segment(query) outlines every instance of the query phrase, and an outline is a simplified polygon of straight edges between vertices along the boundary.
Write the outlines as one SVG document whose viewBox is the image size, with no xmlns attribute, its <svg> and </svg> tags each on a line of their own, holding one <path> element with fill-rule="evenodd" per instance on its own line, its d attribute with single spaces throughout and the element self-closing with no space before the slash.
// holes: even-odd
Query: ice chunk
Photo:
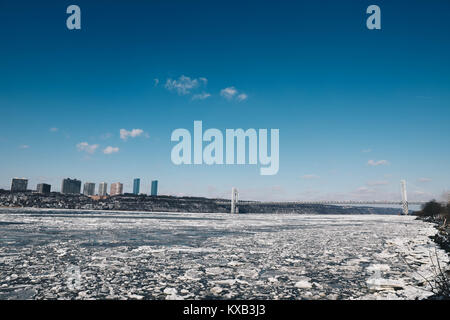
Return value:
<svg viewBox="0 0 450 320">
<path fill-rule="evenodd" d="M 310 289 L 312 288 L 312 284 L 306 279 L 302 279 L 304 280 L 301 280 L 295 283 L 295 287 L 301 289 Z"/>
<path fill-rule="evenodd" d="M 404 288 L 405 284 L 402 280 L 387 279 L 381 278 L 369 278 L 366 282 L 370 290 L 373 291 L 391 290 L 400 289 Z"/>
</svg>

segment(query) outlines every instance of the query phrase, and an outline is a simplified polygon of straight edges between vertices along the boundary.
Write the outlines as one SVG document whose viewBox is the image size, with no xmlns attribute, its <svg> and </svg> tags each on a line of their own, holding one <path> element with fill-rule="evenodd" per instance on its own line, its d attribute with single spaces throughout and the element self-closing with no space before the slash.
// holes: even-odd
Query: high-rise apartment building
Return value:
<svg viewBox="0 0 450 320">
<path fill-rule="evenodd" d="M 37 184 L 37 188 L 36 189 L 37 193 L 46 194 L 50 193 L 51 191 L 51 185 L 43 183 L 39 183 L 41 184 Z"/>
<path fill-rule="evenodd" d="M 80 194 L 81 190 L 81 181 L 76 179 L 73 179 L 67 178 L 62 181 L 61 193 L 66 194 Z"/>
<path fill-rule="evenodd" d="M 83 193 L 83 194 L 87 196 L 91 196 L 95 194 L 95 183 L 87 182 L 85 184 L 84 182 Z"/>
<path fill-rule="evenodd" d="M 119 182 L 111 184 L 110 195 L 112 196 L 116 195 L 120 195 L 123 194 L 123 184 Z"/>
<path fill-rule="evenodd" d="M 138 195 L 140 190 L 140 180 L 141 179 L 138 178 L 134 179 L 133 184 L 133 194 Z"/>
<path fill-rule="evenodd" d="M 106 196 L 107 194 L 107 183 L 105 182 L 103 182 L 99 184 L 98 195 L 101 196 Z"/>
<path fill-rule="evenodd" d="M 151 195 L 153 196 L 157 196 L 158 190 L 158 180 L 153 180 L 151 183 Z"/>
<path fill-rule="evenodd" d="M 26 191 L 27 189 L 28 183 L 28 179 L 22 178 L 13 178 L 12 180 L 11 187 L 11 191 Z"/>
</svg>

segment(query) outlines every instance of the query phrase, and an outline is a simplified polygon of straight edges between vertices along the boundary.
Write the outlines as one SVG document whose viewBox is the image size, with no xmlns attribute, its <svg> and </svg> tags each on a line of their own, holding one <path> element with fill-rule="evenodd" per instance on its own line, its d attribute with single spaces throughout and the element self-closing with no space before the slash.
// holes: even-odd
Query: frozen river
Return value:
<svg viewBox="0 0 450 320">
<path fill-rule="evenodd" d="M 448 258 L 442 250 L 437 249 L 429 237 L 436 232 L 433 226 L 409 216 L 363 215 L 240 215 L 218 214 L 158 213 L 0 209 L 0 299 L 274 299 L 408 299 L 423 298 L 430 295 L 424 277 L 433 278 L 433 259 L 437 254 L 444 265 Z"/>
</svg>

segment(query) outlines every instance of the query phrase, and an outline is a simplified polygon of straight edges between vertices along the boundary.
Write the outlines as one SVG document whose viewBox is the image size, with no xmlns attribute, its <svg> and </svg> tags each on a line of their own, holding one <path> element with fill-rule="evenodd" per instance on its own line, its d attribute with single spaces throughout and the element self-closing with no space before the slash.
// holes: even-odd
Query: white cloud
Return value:
<svg viewBox="0 0 450 320">
<path fill-rule="evenodd" d="M 220 93 L 221 96 L 228 100 L 232 100 L 234 99 L 239 102 L 240 102 L 244 101 L 248 99 L 248 95 L 242 92 L 240 92 L 233 86 L 229 87 L 228 87 L 221 90 Z"/>
<path fill-rule="evenodd" d="M 190 94 L 192 90 L 198 88 L 201 81 L 205 86 L 207 82 L 207 78 L 194 79 L 196 78 L 192 79 L 190 77 L 182 75 L 177 79 L 179 80 L 172 80 L 171 78 L 167 79 L 165 86 L 165 88 L 171 91 L 175 91 L 180 95 L 185 95 Z"/>
<path fill-rule="evenodd" d="M 304 175 L 300 178 L 303 179 L 309 179 L 307 180 L 314 179 L 318 179 L 319 177 L 319 176 L 312 174 L 307 174 L 305 175 Z"/>
<path fill-rule="evenodd" d="M 154 80 L 154 85 L 155 87 L 158 86 L 159 82 L 159 80 L 160 79 L 156 78 Z"/>
<path fill-rule="evenodd" d="M 19 148 L 22 149 L 27 149 L 31 147 L 28 145 L 20 145 Z"/>
<path fill-rule="evenodd" d="M 95 144 L 94 145 L 90 145 L 86 142 L 80 142 L 82 143 L 78 143 L 76 146 L 78 150 L 79 151 L 83 151 L 90 154 L 96 153 L 95 152 L 99 145 Z"/>
<path fill-rule="evenodd" d="M 369 153 L 373 150 L 369 149 L 365 149 L 360 152 L 367 153 Z"/>
<path fill-rule="evenodd" d="M 387 165 L 390 163 L 386 160 L 379 160 L 377 161 L 373 160 L 369 160 L 367 164 L 371 166 Z"/>
<path fill-rule="evenodd" d="M 429 201 L 434 198 L 435 199 L 437 198 L 436 195 L 432 194 L 432 193 L 421 190 L 414 190 L 410 192 L 408 192 L 408 200 L 410 201 L 414 201 L 411 199 L 413 199 L 417 201 Z"/>
<path fill-rule="evenodd" d="M 238 92 L 235 87 L 228 87 L 226 88 L 225 88 L 220 91 L 220 95 L 229 100 L 231 100 L 237 93 Z"/>
<path fill-rule="evenodd" d="M 361 187 L 357 189 L 354 192 L 354 194 L 360 195 L 373 194 L 375 193 L 375 190 L 370 188 L 365 187 Z"/>
<path fill-rule="evenodd" d="M 48 130 L 51 132 L 57 132 L 59 129 L 55 127 L 53 127 Z"/>
<path fill-rule="evenodd" d="M 371 181 L 367 182 L 367 185 L 370 186 L 375 186 L 388 185 L 389 183 L 390 182 L 386 180 L 383 180 L 379 181 Z"/>
<path fill-rule="evenodd" d="M 111 154 L 119 152 L 119 148 L 117 147 L 107 146 L 109 147 L 106 147 L 103 151 L 104 154 Z"/>
<path fill-rule="evenodd" d="M 129 138 L 133 138 L 141 136 L 149 137 L 150 136 L 141 129 L 133 129 L 129 131 L 125 129 L 120 129 L 120 138 L 125 141 Z"/>
<path fill-rule="evenodd" d="M 247 94 L 243 93 L 239 94 L 237 97 L 237 101 L 241 102 L 242 101 L 247 100 L 248 97 Z"/>
<path fill-rule="evenodd" d="M 212 95 L 204 92 L 200 94 L 196 94 L 192 96 L 192 100 L 204 100 L 210 97 Z"/>
<path fill-rule="evenodd" d="M 422 183 L 431 182 L 432 180 L 431 178 L 427 178 L 423 177 L 424 178 L 419 178 L 418 181 Z"/>
</svg>

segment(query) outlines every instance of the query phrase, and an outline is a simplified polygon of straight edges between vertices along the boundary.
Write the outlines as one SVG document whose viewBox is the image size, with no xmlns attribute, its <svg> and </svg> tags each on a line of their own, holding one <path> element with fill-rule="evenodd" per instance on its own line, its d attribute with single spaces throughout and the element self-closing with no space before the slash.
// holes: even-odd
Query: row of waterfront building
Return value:
<svg viewBox="0 0 450 320">
<path fill-rule="evenodd" d="M 66 194 L 81 194 L 81 180 L 67 178 L 62 180 L 61 189 L 61 193 Z M 28 191 L 28 179 L 24 178 L 12 178 L 11 191 Z M 83 186 L 83 194 L 87 196 L 95 196 L 96 184 L 92 182 L 85 182 Z M 119 195 L 123 194 L 123 184 L 119 182 L 111 183 L 109 196 Z M 51 184 L 41 183 L 37 185 L 36 192 L 45 194 L 51 192 Z M 98 187 L 98 196 L 108 196 L 107 188 L 108 186 L 106 182 L 101 182 Z M 158 192 L 158 180 L 153 180 L 151 183 L 150 195 L 157 196 Z M 137 195 L 140 194 L 140 179 L 136 178 L 133 182 L 133 194 Z"/>
</svg>

